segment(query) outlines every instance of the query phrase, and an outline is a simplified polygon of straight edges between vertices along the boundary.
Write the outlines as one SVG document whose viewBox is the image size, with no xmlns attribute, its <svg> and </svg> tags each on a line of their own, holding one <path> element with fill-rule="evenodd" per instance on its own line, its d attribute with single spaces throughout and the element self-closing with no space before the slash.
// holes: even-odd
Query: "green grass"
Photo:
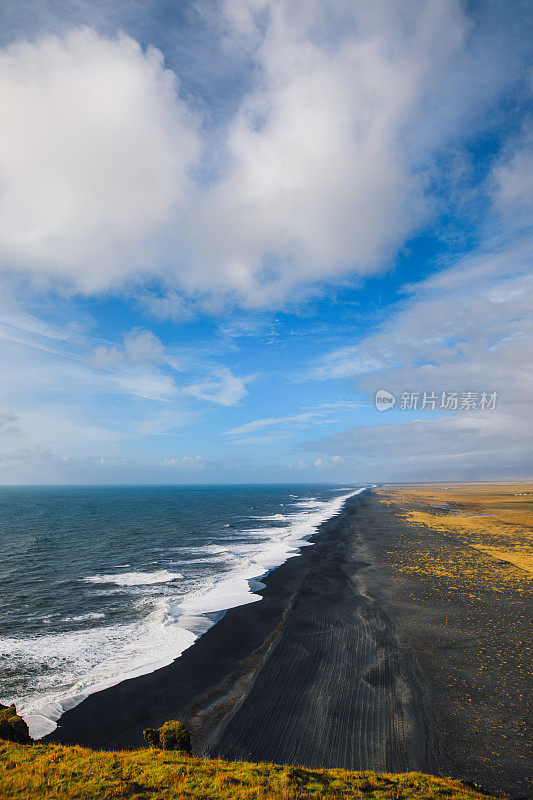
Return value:
<svg viewBox="0 0 533 800">
<path fill-rule="evenodd" d="M 106 800 L 125 797 L 129 800 L 173 800 L 189 798 L 225 800 L 301 800 L 364 798 L 368 800 L 401 800 L 405 798 L 460 800 L 482 799 L 480 795 L 456 781 L 431 777 L 417 773 L 391 774 L 337 770 L 311 770 L 295 767 L 195 758 L 167 751 L 147 750 L 109 752 L 57 745 L 19 745 L 0 741 L 0 799 L 7 800 L 14 798 L 46 800 Z"/>
</svg>

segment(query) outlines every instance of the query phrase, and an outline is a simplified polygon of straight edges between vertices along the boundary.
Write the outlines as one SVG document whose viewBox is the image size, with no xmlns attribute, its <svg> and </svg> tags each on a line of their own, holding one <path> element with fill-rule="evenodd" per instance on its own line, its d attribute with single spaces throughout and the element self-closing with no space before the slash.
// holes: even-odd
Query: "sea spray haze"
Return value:
<svg viewBox="0 0 533 800">
<path fill-rule="evenodd" d="M 0 627 L 1 701 L 16 702 L 36 738 L 51 732 L 61 714 L 89 694 L 134 676 L 150 672 L 174 660 L 228 608 L 259 600 L 260 576 L 297 553 L 321 521 L 331 516 L 358 487 L 315 485 L 288 487 L 267 485 L 250 487 L 60 487 L 2 488 L 0 524 Z"/>
</svg>

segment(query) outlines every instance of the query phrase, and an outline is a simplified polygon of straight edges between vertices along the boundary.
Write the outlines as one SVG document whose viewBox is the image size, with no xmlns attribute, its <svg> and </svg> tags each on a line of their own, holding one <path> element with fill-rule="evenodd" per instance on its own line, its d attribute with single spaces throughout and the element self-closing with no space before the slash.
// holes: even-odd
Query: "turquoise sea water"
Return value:
<svg viewBox="0 0 533 800">
<path fill-rule="evenodd" d="M 296 554 L 319 524 L 340 509 L 343 500 L 359 487 L 305 486 L 247 486 L 51 487 L 0 487 L 0 701 L 17 703 L 36 738 L 52 730 L 61 713 L 95 691 L 170 663 L 230 607 L 260 599 L 254 592 L 266 572 Z"/>
</svg>

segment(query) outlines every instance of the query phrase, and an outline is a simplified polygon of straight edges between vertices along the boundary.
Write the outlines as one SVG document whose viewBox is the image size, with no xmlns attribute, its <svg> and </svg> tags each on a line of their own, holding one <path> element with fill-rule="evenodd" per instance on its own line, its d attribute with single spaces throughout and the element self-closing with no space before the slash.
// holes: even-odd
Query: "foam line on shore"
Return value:
<svg viewBox="0 0 533 800">
<path fill-rule="evenodd" d="M 76 655 L 78 665 L 89 664 L 84 674 L 73 674 L 69 689 L 41 694 L 18 702 L 19 711 L 26 720 L 35 739 L 40 739 L 53 731 L 63 713 L 79 704 L 90 695 L 111 687 L 125 680 L 150 673 L 173 662 L 230 609 L 259 601 L 262 578 L 289 559 L 297 556 L 321 523 L 338 513 L 347 499 L 365 490 L 361 488 L 327 501 L 304 498 L 293 504 L 297 510 L 283 515 L 275 514 L 269 518 L 278 523 L 281 515 L 288 524 L 264 529 L 264 542 L 253 558 L 239 559 L 238 567 L 222 578 L 212 580 L 211 585 L 199 587 L 175 601 L 160 597 L 155 601 L 153 611 L 145 618 L 134 623 L 115 626 L 101 626 L 90 629 L 30 638 L 16 643 L 6 639 L 0 643 L 3 653 L 13 648 L 12 659 L 46 660 L 59 665 Z M 85 580 L 94 583 L 109 584 L 123 590 L 164 585 L 166 581 L 180 581 L 182 574 L 159 571 L 88 576 Z M 90 664 L 95 652 L 104 652 L 108 655 L 103 661 Z M 109 649 L 111 641 L 117 646 Z M 138 648 L 140 640 L 146 644 Z"/>
</svg>

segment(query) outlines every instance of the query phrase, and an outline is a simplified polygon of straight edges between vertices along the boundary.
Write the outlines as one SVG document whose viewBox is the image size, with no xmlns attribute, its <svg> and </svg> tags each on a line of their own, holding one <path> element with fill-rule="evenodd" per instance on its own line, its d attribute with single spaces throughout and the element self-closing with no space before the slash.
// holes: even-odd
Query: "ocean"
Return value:
<svg viewBox="0 0 533 800">
<path fill-rule="evenodd" d="M 355 486 L 306 485 L 294 486 L 265 485 L 259 486 L 0 487 L 0 702 L 16 704 L 35 739 L 53 731 L 62 713 L 97 691 L 171 663 L 230 608 L 260 600 L 261 576 L 297 554 L 320 523 L 339 511 L 345 499 L 361 489 Z"/>
</svg>

